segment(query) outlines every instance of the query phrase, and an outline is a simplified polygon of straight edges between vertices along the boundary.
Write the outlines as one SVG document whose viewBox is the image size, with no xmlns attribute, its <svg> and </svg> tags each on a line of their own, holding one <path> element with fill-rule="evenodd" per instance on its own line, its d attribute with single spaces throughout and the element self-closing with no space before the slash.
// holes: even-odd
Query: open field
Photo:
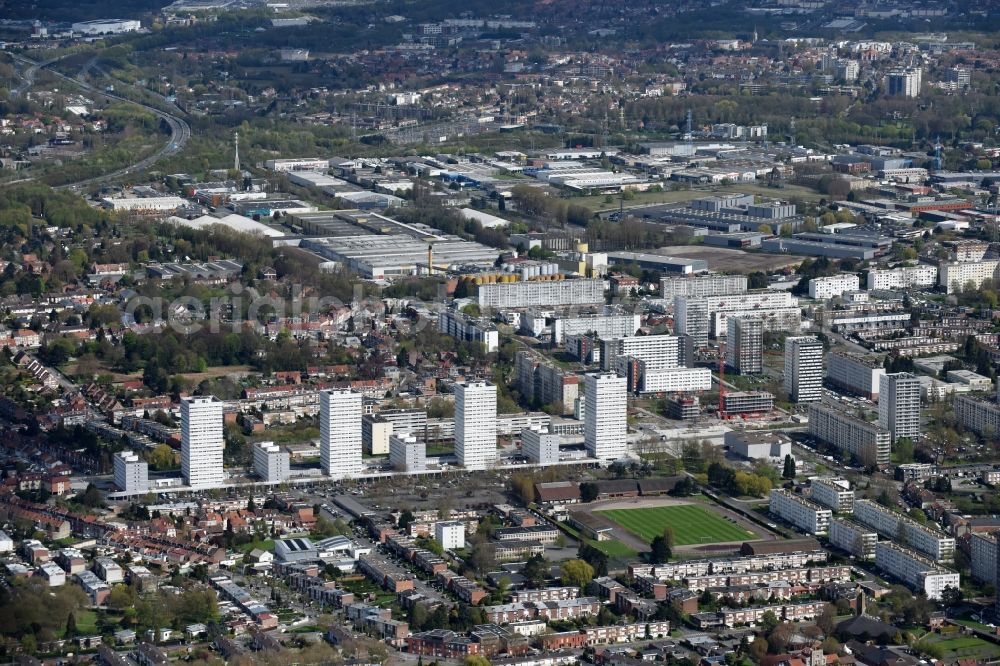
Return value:
<svg viewBox="0 0 1000 666">
<path fill-rule="evenodd" d="M 724 271 L 728 273 L 742 273 L 746 274 L 758 271 L 769 272 L 774 272 L 789 266 L 796 266 L 802 262 L 805 257 L 796 255 L 753 252 L 709 246 L 694 245 L 692 246 L 670 246 L 657 249 L 653 253 L 676 257 L 706 260 L 711 271 Z"/>
<path fill-rule="evenodd" d="M 657 204 L 686 202 L 702 196 L 707 196 L 713 193 L 702 190 L 681 190 L 679 191 L 653 192 L 636 192 L 633 198 L 624 202 L 626 208 L 635 207 L 641 205 L 652 205 Z M 605 195 L 574 197 L 570 199 L 570 203 L 586 206 L 592 210 L 599 211 L 618 210 L 620 203 L 617 196 L 613 196 L 612 204 L 607 202 Z"/>
<path fill-rule="evenodd" d="M 920 641 L 935 645 L 944 652 L 943 658 L 945 663 L 952 663 L 960 659 L 967 659 L 974 660 L 978 663 L 988 662 L 1000 657 L 1000 646 L 977 636 L 966 636 L 958 635 L 951 637 L 929 634 Z"/>
<path fill-rule="evenodd" d="M 589 540 L 590 545 L 606 554 L 609 558 L 621 561 L 627 561 L 634 560 L 637 556 L 637 552 L 620 541 L 614 540 L 601 541 Z"/>
<path fill-rule="evenodd" d="M 675 545 L 679 546 L 700 544 L 733 542 L 756 538 L 755 534 L 700 506 L 693 504 L 630 509 L 611 509 L 598 512 L 627 530 L 649 542 L 654 538 L 663 534 L 665 528 L 669 526 L 674 530 Z"/>
</svg>

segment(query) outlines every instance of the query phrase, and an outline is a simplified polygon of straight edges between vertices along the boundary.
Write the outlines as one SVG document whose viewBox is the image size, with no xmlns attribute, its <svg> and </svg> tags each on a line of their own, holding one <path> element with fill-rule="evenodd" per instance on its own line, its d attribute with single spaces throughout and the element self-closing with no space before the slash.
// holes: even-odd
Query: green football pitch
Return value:
<svg viewBox="0 0 1000 666">
<path fill-rule="evenodd" d="M 612 509 L 595 512 L 603 515 L 617 524 L 648 542 L 664 533 L 664 527 L 671 526 L 674 534 L 674 542 L 677 546 L 739 541 L 754 539 L 756 535 L 717 514 L 697 505 L 690 504 L 632 509 Z"/>
</svg>

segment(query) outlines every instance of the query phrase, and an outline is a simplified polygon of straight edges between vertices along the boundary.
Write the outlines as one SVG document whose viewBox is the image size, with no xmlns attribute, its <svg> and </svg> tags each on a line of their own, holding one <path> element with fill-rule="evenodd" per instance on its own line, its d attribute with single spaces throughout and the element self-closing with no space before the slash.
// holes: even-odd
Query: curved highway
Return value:
<svg viewBox="0 0 1000 666">
<path fill-rule="evenodd" d="M 145 158 L 128 166 L 110 173 L 76 182 L 58 186 L 54 189 L 73 189 L 96 183 L 118 179 L 131 173 L 145 170 L 165 156 L 179 152 L 191 138 L 191 129 L 188 123 L 181 117 L 152 106 L 123 97 L 114 93 L 100 90 L 79 77 L 71 77 L 54 70 L 49 70 L 53 75 L 75 85 L 92 94 L 137 105 L 166 122 L 171 132 L 168 142 L 160 149 Z M 55 63 L 59 59 L 37 62 L 19 55 L 11 54 L 14 59 L 28 66 L 24 73 L 25 82 L 19 88 L 24 89 L 31 84 L 38 69 L 45 68 Z M 164 97 L 155 93 L 151 93 L 160 98 L 167 107 L 182 113 L 178 107 Z M 93 59 L 83 70 L 88 71 L 93 66 Z"/>
</svg>

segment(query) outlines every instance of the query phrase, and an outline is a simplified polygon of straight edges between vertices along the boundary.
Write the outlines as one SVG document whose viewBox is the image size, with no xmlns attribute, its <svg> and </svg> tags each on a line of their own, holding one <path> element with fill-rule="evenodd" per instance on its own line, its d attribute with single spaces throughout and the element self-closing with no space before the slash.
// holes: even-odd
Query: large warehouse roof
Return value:
<svg viewBox="0 0 1000 666">
<path fill-rule="evenodd" d="M 220 218 L 209 215 L 205 215 L 194 219 L 188 219 L 177 217 L 171 217 L 167 221 L 197 229 L 202 229 L 217 224 L 240 232 L 273 237 L 282 237 L 286 235 L 282 231 L 238 214 L 231 214 Z"/>
</svg>

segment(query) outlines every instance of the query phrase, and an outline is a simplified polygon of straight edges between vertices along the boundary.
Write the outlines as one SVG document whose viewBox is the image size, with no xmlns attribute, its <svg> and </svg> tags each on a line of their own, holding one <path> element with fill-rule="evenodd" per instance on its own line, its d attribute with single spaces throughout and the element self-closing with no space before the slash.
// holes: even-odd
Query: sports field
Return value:
<svg viewBox="0 0 1000 666">
<path fill-rule="evenodd" d="M 757 538 L 758 536 L 721 516 L 695 504 L 676 505 L 630 509 L 610 509 L 597 512 L 649 543 L 654 538 L 663 534 L 665 527 L 670 526 L 674 534 L 674 542 L 676 546 L 740 541 Z"/>
</svg>

